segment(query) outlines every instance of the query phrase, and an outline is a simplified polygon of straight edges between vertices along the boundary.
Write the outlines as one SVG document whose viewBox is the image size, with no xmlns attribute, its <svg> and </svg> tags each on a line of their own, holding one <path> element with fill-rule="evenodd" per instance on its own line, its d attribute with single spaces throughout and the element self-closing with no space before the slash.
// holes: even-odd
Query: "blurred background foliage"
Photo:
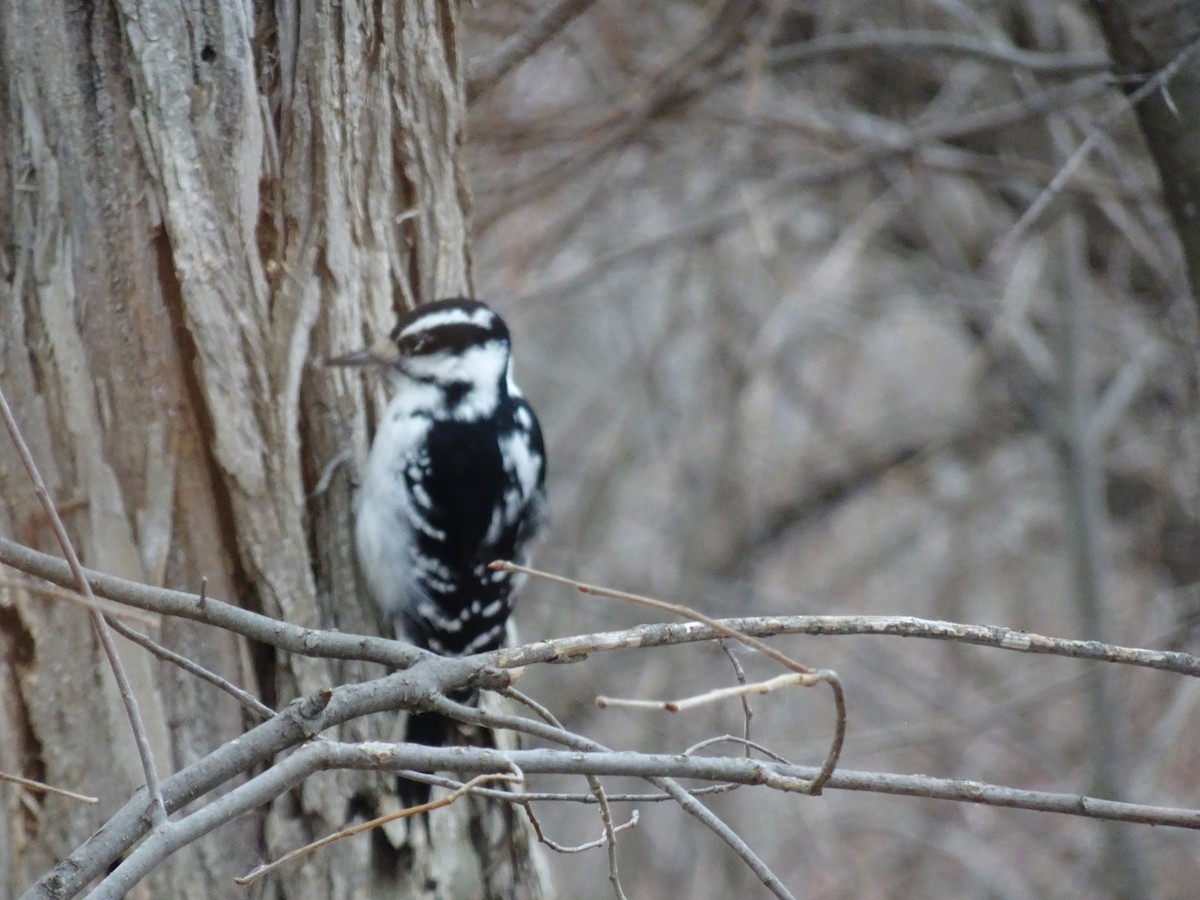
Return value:
<svg viewBox="0 0 1200 900">
<path fill-rule="evenodd" d="M 897 614 L 1016 627 L 1053 635 L 1196 651 L 1200 608 L 1196 309 L 1156 173 L 1090 7 L 1082 2 L 915 0 L 757 3 L 611 0 L 582 7 L 567 28 L 496 84 L 475 82 L 466 148 L 473 193 L 476 286 L 511 319 L 521 379 L 548 429 L 553 522 L 536 563 L 558 573 L 691 604 L 712 615 Z M 1198 684 L 1167 674 L 1120 670 L 1100 694 L 1087 664 L 961 646 L 878 638 L 790 638 L 777 643 L 807 665 L 835 668 L 847 684 L 850 720 L 844 767 L 975 779 L 1037 790 L 1103 793 L 1154 805 L 1199 806 Z M 782 796 L 743 789 L 711 801 L 799 895 L 813 898 L 1195 896 L 1200 853 L 1193 833 L 878 795 Z M 616 747 L 674 751 L 743 726 L 737 702 L 679 716 L 594 709 L 595 694 L 675 698 L 733 681 L 731 664 L 715 647 L 604 655 L 583 665 L 529 671 L 526 686 L 573 726 Z M 722 845 L 674 807 L 641 804 L 642 825 L 621 837 L 621 865 L 636 896 L 755 896 L 762 888 Z M 656 618 L 647 611 L 531 582 L 517 612 L 524 640 L 606 630 Z M 797 763 L 819 762 L 833 721 L 827 692 L 789 691 L 754 701 L 753 736 Z M 539 7 L 504 1 L 467 10 L 467 55 L 476 73 Z M 603 851 L 554 859 L 560 885 L 571 896 L 610 896 Z M 545 810 L 559 841 L 593 840 L 601 827 L 592 810 Z M 775 672 L 747 653 L 737 653 L 751 675 Z"/>
</svg>

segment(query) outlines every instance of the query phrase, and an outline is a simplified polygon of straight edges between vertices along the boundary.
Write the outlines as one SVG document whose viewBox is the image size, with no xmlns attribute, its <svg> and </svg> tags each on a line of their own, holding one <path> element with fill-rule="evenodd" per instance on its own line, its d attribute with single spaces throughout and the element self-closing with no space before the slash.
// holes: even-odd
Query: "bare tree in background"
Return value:
<svg viewBox="0 0 1200 900">
<path fill-rule="evenodd" d="M 0 12 L 0 124 L 5 158 L 0 203 L 4 386 L 86 562 L 136 581 L 206 589 L 292 623 L 370 633 L 377 625 L 357 597 L 348 528 L 350 495 L 344 469 L 331 489 L 310 498 L 325 466 L 345 451 L 364 449 L 365 417 L 378 397 L 362 395 L 362 383 L 314 367 L 313 362 L 389 330 L 398 306 L 471 291 L 465 186 L 458 157 L 465 115 L 456 7 L 449 4 L 170 4 L 8 3 Z M 102 809 L 119 805 L 143 779 L 125 721 L 85 615 L 8 584 L 0 612 L 5 652 L 0 759 L 13 768 L 67 787 L 99 792 Z M 482 878 L 493 895 L 537 894 L 519 829 L 503 821 L 499 837 L 484 829 L 477 845 L 448 839 L 407 869 L 373 859 L 370 841 L 351 842 L 278 876 L 271 889 L 280 896 L 422 895 L 427 880 L 466 893 Z M 314 781 L 154 872 L 146 886 L 154 896 L 218 896 L 259 860 L 335 830 L 379 805 L 373 784 L 335 777 Z M 172 772 L 243 732 L 245 712 L 187 674 L 122 644 L 159 767 Z M 315 662 L 168 619 L 161 624 L 161 641 L 254 691 L 270 706 L 382 670 L 362 664 Z M 25 888 L 103 820 L 26 801 L 0 818 L 0 868 L 9 893 Z M 10 448 L 4 449 L 3 530 L 34 546 L 51 548 L 54 539 Z M 342 735 L 367 736 L 361 722 Z"/>
<path fill-rule="evenodd" d="M 368 635 L 377 627 L 356 589 L 349 538 L 350 478 L 331 461 L 362 456 L 377 395 L 313 363 L 389 328 L 396 305 L 473 290 L 466 187 L 470 184 L 481 295 L 498 299 L 522 337 L 522 377 L 549 428 L 553 530 L 540 558 L 553 570 L 686 600 L 709 614 L 900 613 L 1168 649 L 1194 650 L 1200 611 L 1196 346 L 1194 204 L 1195 4 L 856 2 L 479 5 L 383 4 L 166 5 L 9 3 L 0 10 L 2 383 L 86 563 L 136 582 L 205 591 L 292 624 Z M 844 766 L 1102 795 L 1195 810 L 1199 695 L 1194 678 L 1125 668 L 1102 684 L 1076 661 L 885 638 L 777 638 L 795 657 L 841 673 L 851 701 Z M 1192 896 L 1200 867 L 1188 832 L 858 793 L 762 800 L 747 788 L 705 799 L 790 886 L 809 897 Z M 100 796 L 101 811 L 0 786 L 0 868 L 15 893 L 65 858 L 144 782 L 125 717 L 85 615 L 28 584 L 0 585 L 0 769 Z M 384 833 L 330 845 L 273 875 L 265 896 L 517 896 L 542 890 L 523 820 L 482 804 L 438 811 L 480 825 L 415 860 Z M 600 655 L 586 666 L 529 666 L 522 688 L 552 703 L 574 732 L 666 757 L 747 724 L 737 704 L 709 706 L 672 719 L 593 704 L 594 695 L 685 696 L 728 681 L 729 660 L 710 646 Z M 326 772 L 176 853 L 144 883 L 151 895 L 221 896 L 255 863 L 386 809 L 392 775 Z M 258 718 L 186 673 L 121 644 L 160 768 L 176 773 L 232 745 Z M 159 640 L 249 689 L 272 709 L 381 676 L 383 664 L 310 658 L 167 616 Z M 620 855 L 637 896 L 744 897 L 762 878 L 669 806 L 650 805 Z M 782 692 L 754 701 L 753 739 L 797 760 L 819 759 L 829 741 L 828 709 Z M 645 613 L 564 600 L 561 588 L 532 585 L 517 614 L 530 640 L 624 627 Z M 6 443 L 0 453 L 0 526 L 23 544 L 55 552 L 52 533 Z M 559 856 L 571 897 L 612 895 L 616 853 Z M 353 718 L 328 734 L 347 742 L 390 736 L 385 721 Z M 546 806 L 547 831 L 573 834 L 578 816 Z M 733 654 L 750 679 L 767 676 L 760 657 Z"/>
<path fill-rule="evenodd" d="M 1164 200 L 1182 246 L 1194 295 L 1200 296 L 1200 240 L 1195 199 L 1200 193 L 1197 175 L 1200 158 L 1200 143 L 1194 111 L 1200 99 L 1200 68 L 1195 59 L 1200 32 L 1200 10 L 1195 3 L 1157 0 L 1149 3 L 1096 3 L 1092 4 L 1112 57 L 1114 73 L 1123 77 L 1131 96 L 1144 91 L 1135 109 L 1148 149 L 1160 175 Z M 1154 85 L 1155 73 L 1170 72 L 1154 90 L 1143 90 Z"/>
<path fill-rule="evenodd" d="M 690 600 L 711 613 L 898 612 L 1007 624 L 1150 646 L 1193 647 L 1200 577 L 1196 365 L 1195 122 L 1198 8 L 1195 3 L 843 3 L 597 5 L 473 105 L 470 148 L 483 292 L 513 292 L 538 346 L 559 348 L 527 384 L 549 424 L 560 513 L 543 561 L 562 572 Z M 1194 802 L 1193 753 L 1174 743 L 1197 727 L 1196 689 L 1112 672 L 1109 680 L 1030 662 L 1010 666 L 954 649 L 922 655 L 866 641 L 807 656 L 847 678 L 851 715 L 846 760 L 900 770 L 979 776 L 981 768 L 1021 783 L 1090 785 L 1104 796 Z M 1198 867 L 1185 842 L 1119 825 L 1080 828 L 841 800 L 782 808 L 755 845 L 816 897 L 991 895 L 1186 896 Z M 741 872 L 705 857 L 692 872 L 670 865 L 691 847 L 651 828 L 627 852 L 652 888 L 727 897 L 748 889 Z M 628 720 L 628 745 L 673 747 L 730 722 L 715 715 L 698 723 Z M 703 666 L 673 662 L 611 672 L 627 694 L 703 680 Z M 769 746 L 790 746 L 819 727 L 796 708 L 769 706 L 754 724 Z M 467 17 L 483 58 L 512 41 L 515 18 L 487 8 Z M 588 610 L 544 602 L 560 634 L 590 626 Z M 749 834 L 760 819 L 751 801 L 732 798 L 718 807 Z"/>
</svg>

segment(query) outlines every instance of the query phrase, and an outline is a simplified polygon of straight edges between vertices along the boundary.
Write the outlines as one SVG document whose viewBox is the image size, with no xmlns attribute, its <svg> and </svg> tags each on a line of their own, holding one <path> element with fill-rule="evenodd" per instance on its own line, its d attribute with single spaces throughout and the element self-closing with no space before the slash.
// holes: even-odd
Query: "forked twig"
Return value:
<svg viewBox="0 0 1200 900">
<path fill-rule="evenodd" d="M 540 842 L 561 854 L 574 854 L 601 847 L 614 845 L 607 832 L 595 840 L 582 844 L 569 846 L 558 843 L 545 835 L 538 820 L 534 814 L 530 804 L 522 804 Z M 611 828 L 611 833 L 615 834 L 637 826 L 640 819 L 640 814 L 636 809 L 631 812 L 630 817 L 625 823 Z"/>
<path fill-rule="evenodd" d="M 607 846 L 609 878 L 617 900 L 627 900 L 620 879 L 615 837 L 618 832 L 636 826 L 639 816 L 637 809 L 632 811 L 630 820 L 623 825 L 614 827 L 608 797 L 598 777 L 589 775 L 585 777 L 592 795 L 597 803 L 604 829 L 604 835 L 600 844 L 591 843 L 582 845 L 576 849 L 565 849 L 545 836 L 532 808 L 531 801 L 523 798 L 519 801 L 539 840 L 559 852 L 577 852 L 597 846 Z M 510 685 L 500 693 L 528 707 L 551 726 L 560 730 L 565 727 L 548 708 Z"/>
<path fill-rule="evenodd" d="M 540 570 L 506 561 L 495 561 L 489 565 L 493 570 L 520 573 L 571 587 L 581 593 L 622 600 L 645 606 L 700 623 L 761 653 L 791 671 L 805 677 L 792 682 L 809 686 L 819 683 L 829 683 L 834 698 L 836 713 L 835 731 L 825 760 L 808 787 L 807 793 L 818 795 L 835 768 L 844 742 L 846 726 L 846 714 L 843 689 L 839 677 L 831 670 L 816 670 L 797 662 L 760 639 L 752 637 L 688 606 L 671 603 L 642 595 L 595 586 Z M 729 696 L 744 696 L 745 692 L 736 687 Z M 678 702 L 701 705 L 697 702 L 684 700 Z M 668 708 L 656 704 L 654 708 Z"/>
<path fill-rule="evenodd" d="M 667 795 L 686 812 L 700 821 L 735 852 L 773 894 L 783 900 L 790 900 L 793 896 L 774 872 L 733 829 L 673 778 L 636 772 L 618 773 L 614 771 L 610 774 L 631 774 L 644 778 Z M 432 698 L 432 710 L 466 722 L 493 728 L 505 728 L 534 735 L 584 753 L 573 757 L 579 764 L 586 764 L 593 755 L 612 753 L 607 747 L 581 735 L 512 715 L 484 712 L 476 708 L 452 701 L 443 696 Z M 756 764 L 754 782 L 797 792 L 810 793 L 812 779 L 803 779 L 766 771 Z M 697 762 L 711 762 L 705 757 L 689 757 Z M 575 773 L 595 777 L 596 772 L 580 771 Z M 509 752 L 506 759 L 524 754 Z"/>
</svg>

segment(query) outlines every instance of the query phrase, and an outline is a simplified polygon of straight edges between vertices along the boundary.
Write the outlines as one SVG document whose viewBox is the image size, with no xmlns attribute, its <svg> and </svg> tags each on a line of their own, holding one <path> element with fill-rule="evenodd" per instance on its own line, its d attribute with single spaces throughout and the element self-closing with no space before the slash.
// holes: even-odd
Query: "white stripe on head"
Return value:
<svg viewBox="0 0 1200 900">
<path fill-rule="evenodd" d="M 461 324 L 473 325 L 489 330 L 495 322 L 496 314 L 491 310 L 482 306 L 471 310 L 455 307 L 420 315 L 401 332 L 400 337 L 402 338 L 411 334 L 432 330 L 446 325 Z"/>
</svg>

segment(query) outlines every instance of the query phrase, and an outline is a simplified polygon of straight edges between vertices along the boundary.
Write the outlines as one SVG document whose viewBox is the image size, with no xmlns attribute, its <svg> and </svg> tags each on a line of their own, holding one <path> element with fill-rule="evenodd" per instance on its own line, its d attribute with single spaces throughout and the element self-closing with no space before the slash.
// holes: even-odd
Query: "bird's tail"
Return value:
<svg viewBox="0 0 1200 900">
<path fill-rule="evenodd" d="M 457 723 L 438 713 L 410 713 L 406 725 L 404 738 L 405 742 L 414 743 L 435 747 L 447 746 L 457 732 Z M 409 808 L 429 802 L 431 790 L 430 784 L 413 780 L 400 776 L 397 783 L 397 793 L 403 805 Z"/>
<path fill-rule="evenodd" d="M 472 728 L 438 713 L 410 713 L 405 728 L 405 741 L 433 747 L 452 746 L 463 744 L 494 746 L 494 740 L 489 729 Z M 430 784 L 400 777 L 397 783 L 397 793 L 404 806 L 408 808 L 429 802 L 431 791 Z M 451 700 L 473 706 L 478 705 L 479 696 L 477 690 L 465 693 L 449 695 Z"/>
</svg>

